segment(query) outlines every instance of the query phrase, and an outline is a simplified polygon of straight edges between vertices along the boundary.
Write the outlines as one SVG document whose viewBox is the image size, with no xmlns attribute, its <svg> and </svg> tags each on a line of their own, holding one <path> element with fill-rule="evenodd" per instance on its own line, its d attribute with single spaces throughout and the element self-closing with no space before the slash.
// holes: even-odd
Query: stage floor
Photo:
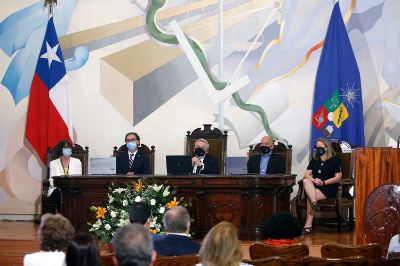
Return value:
<svg viewBox="0 0 400 266">
<path fill-rule="evenodd" d="M 0 258 L 5 256 L 10 257 L 10 261 L 20 260 L 25 254 L 35 252 L 39 250 L 39 246 L 36 233 L 38 228 L 38 225 L 32 222 L 20 221 L 0 221 Z M 310 256 L 321 257 L 320 249 L 323 244 L 328 242 L 333 243 L 348 244 L 355 245 L 355 230 L 351 231 L 346 230 L 340 233 L 337 233 L 336 227 L 321 226 L 316 227 L 311 235 L 303 236 L 297 238 L 298 241 L 308 246 L 310 250 Z M 243 255 L 245 259 L 249 259 L 249 251 L 248 253 L 249 246 L 255 241 L 242 241 Z M 1 265 L 22 265 L 13 263 L 9 264 L 3 264 L 6 262 L 1 260 L 0 259 Z M 101 252 L 107 252 L 103 247 Z"/>
</svg>

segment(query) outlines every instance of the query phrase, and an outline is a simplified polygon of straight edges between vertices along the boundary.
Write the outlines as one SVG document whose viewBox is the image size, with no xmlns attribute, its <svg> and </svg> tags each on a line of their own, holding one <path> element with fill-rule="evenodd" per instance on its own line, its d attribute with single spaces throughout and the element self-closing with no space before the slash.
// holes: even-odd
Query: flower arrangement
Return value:
<svg viewBox="0 0 400 266">
<path fill-rule="evenodd" d="M 170 187 L 163 184 L 159 185 L 155 184 L 149 185 L 146 179 L 140 179 L 136 182 L 132 182 L 132 184 L 127 184 L 125 188 L 120 187 L 116 187 L 112 184 L 108 189 L 108 203 L 104 206 L 91 206 L 90 209 L 96 216 L 96 222 L 92 224 L 88 222 L 90 232 L 94 232 L 96 236 L 107 242 L 111 242 L 116 230 L 125 225 L 129 224 L 129 208 L 133 202 L 145 202 L 151 206 L 152 218 L 150 229 L 151 233 L 159 233 L 163 234 L 165 231 L 162 224 L 162 216 L 167 209 L 177 206 L 187 206 L 182 197 L 180 200 L 172 196 L 176 193 L 176 189 Z"/>
</svg>

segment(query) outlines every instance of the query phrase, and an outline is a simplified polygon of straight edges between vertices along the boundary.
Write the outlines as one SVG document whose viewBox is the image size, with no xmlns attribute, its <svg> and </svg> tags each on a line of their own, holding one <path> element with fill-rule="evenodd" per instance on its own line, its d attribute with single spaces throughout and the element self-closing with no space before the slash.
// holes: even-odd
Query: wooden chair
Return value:
<svg viewBox="0 0 400 266">
<path fill-rule="evenodd" d="M 150 174 L 153 175 L 154 175 L 155 163 L 155 147 L 156 146 L 152 145 L 150 150 L 147 145 L 140 143 L 138 150 L 139 151 L 144 154 L 148 156 L 150 165 Z M 116 157 L 119 152 L 127 152 L 127 148 L 125 144 L 124 144 L 119 147 L 119 148 L 116 146 L 114 146 L 113 151 L 113 156 Z"/>
<path fill-rule="evenodd" d="M 101 265 L 104 266 L 115 266 L 113 259 L 115 257 L 115 253 L 107 253 L 105 254 L 101 254 Z"/>
<path fill-rule="evenodd" d="M 290 145 L 286 146 L 286 145 L 280 142 L 276 141 L 274 141 L 275 146 L 273 150 L 273 153 L 279 154 L 283 156 L 285 160 L 286 174 L 291 174 L 292 158 L 292 145 Z M 260 144 L 259 142 L 256 146 L 250 145 L 249 147 L 248 156 L 249 158 L 254 155 L 259 154 L 261 153 L 260 148 Z"/>
<path fill-rule="evenodd" d="M 303 265 L 308 266 L 328 266 L 332 265 L 336 266 L 355 265 L 368 265 L 368 261 L 365 257 L 361 256 L 354 256 L 342 258 L 320 258 L 308 256 L 302 260 Z"/>
<path fill-rule="evenodd" d="M 321 252 L 322 258 L 342 258 L 354 256 L 361 256 L 367 259 L 369 263 L 368 265 L 380 265 L 382 260 L 382 251 L 380 246 L 376 243 L 372 243 L 364 245 L 349 245 L 330 243 L 326 243 L 321 248 Z"/>
<path fill-rule="evenodd" d="M 335 211 L 337 220 L 337 228 L 338 232 L 341 232 L 343 221 L 344 220 L 343 211 L 344 209 L 348 210 L 348 223 L 351 229 L 355 228 L 354 227 L 354 216 L 353 212 L 354 208 L 354 197 L 351 197 L 349 192 L 350 188 L 354 185 L 353 172 L 353 152 L 348 152 L 344 153 L 339 150 L 335 154 L 340 158 L 342 167 L 342 178 L 338 184 L 338 190 L 335 198 L 327 199 L 318 201 L 321 211 Z M 303 185 L 303 179 L 298 181 L 299 188 L 298 193 L 296 197 L 296 210 L 298 218 L 302 220 L 302 210 L 306 213 L 307 205 L 307 200 Z"/>
<path fill-rule="evenodd" d="M 256 242 L 258 243 L 251 244 L 249 248 L 250 257 L 253 261 L 253 259 L 259 259 L 266 258 L 274 256 L 278 256 L 286 260 L 297 260 L 309 255 L 309 250 L 307 246 L 300 243 L 286 246 L 274 246 Z"/>
<path fill-rule="evenodd" d="M 51 212 L 56 213 L 56 204 L 54 201 L 47 197 L 47 193 L 50 185 L 48 180 L 50 176 L 50 162 L 55 159 L 59 158 L 59 154 L 57 154 L 58 149 L 57 144 L 54 148 L 47 147 L 46 159 L 47 173 L 47 177 L 42 183 L 42 214 L 47 212 Z M 78 144 L 74 144 L 72 151 L 72 155 L 71 156 L 80 160 L 82 164 L 82 174 L 87 176 L 88 172 L 89 150 L 89 147 L 82 148 L 82 146 Z"/>
<path fill-rule="evenodd" d="M 210 146 L 209 150 L 209 154 L 217 158 L 218 162 L 218 174 L 225 174 L 225 162 L 227 151 L 227 131 L 223 132 L 217 128 L 211 129 L 211 124 L 204 124 L 204 129 L 198 128 L 191 132 L 187 130 L 186 141 L 186 155 L 192 156 L 193 154 L 195 141 L 201 138 L 205 139 L 209 142 Z"/>
<path fill-rule="evenodd" d="M 260 259 L 255 259 L 251 260 L 243 259 L 242 261 L 245 263 L 255 266 L 281 266 L 285 265 L 285 260 L 281 257 L 273 256 L 275 257 L 271 257 Z"/>
<path fill-rule="evenodd" d="M 199 263 L 199 256 L 194 254 L 193 255 L 173 256 L 157 256 L 155 263 L 152 265 L 157 266 L 192 266 Z"/>
</svg>

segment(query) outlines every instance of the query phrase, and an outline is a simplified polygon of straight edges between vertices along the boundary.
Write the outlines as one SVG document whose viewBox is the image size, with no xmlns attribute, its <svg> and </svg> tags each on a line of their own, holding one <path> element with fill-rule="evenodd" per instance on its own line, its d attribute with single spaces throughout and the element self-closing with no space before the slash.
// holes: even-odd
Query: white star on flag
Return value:
<svg viewBox="0 0 400 266">
<path fill-rule="evenodd" d="M 48 43 L 49 42 L 46 42 L 46 46 L 47 52 L 40 56 L 40 58 L 46 59 L 48 60 L 48 64 L 49 68 L 50 68 L 52 61 L 56 61 L 61 63 L 61 61 L 57 55 L 57 53 L 56 55 L 59 45 L 60 44 L 56 44 L 52 49 L 50 46 Z"/>
</svg>

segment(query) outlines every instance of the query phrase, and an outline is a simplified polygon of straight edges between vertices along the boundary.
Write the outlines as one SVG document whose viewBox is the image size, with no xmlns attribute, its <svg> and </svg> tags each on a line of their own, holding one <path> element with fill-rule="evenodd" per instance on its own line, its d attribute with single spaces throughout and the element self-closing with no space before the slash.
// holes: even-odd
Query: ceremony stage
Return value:
<svg viewBox="0 0 400 266">
<path fill-rule="evenodd" d="M 38 228 L 38 225 L 32 222 L 20 221 L 0 221 L 0 265 L 4 266 L 11 265 L 22 265 L 23 261 L 23 256 L 28 253 L 39 251 L 39 246 L 36 233 Z M 325 243 L 355 244 L 355 231 L 345 231 L 338 234 L 335 227 L 326 227 L 321 225 L 316 228 L 311 235 L 303 236 L 296 239 L 301 243 L 306 244 L 309 248 L 311 256 L 321 257 L 320 248 Z M 242 242 L 242 247 L 244 258 L 249 260 L 249 246 L 255 242 L 246 240 Z M 101 252 L 107 252 L 107 245 L 101 245 Z"/>
</svg>

